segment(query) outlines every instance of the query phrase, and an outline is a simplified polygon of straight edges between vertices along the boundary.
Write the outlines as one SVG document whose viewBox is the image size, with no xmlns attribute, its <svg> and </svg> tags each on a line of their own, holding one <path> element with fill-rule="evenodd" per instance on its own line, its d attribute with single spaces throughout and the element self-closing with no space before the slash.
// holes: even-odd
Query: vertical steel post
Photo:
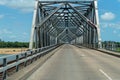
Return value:
<svg viewBox="0 0 120 80">
<path fill-rule="evenodd" d="M 45 46 L 45 40 L 44 36 L 45 38 L 44 33 L 44 29 L 42 27 L 42 40 L 43 44 L 42 42 L 43 46 L 44 48 Z"/>
<path fill-rule="evenodd" d="M 85 38 L 84 41 L 85 39 L 85 46 L 86 48 L 88 43 L 87 42 L 88 35 L 87 37 L 87 24 L 88 23 L 84 22 L 85 27 L 84 25 L 85 36 L 84 34 Z"/>
<path fill-rule="evenodd" d="M 92 47 L 92 35 L 91 37 L 92 33 L 92 28 L 90 26 L 89 31 L 89 43 L 91 49 Z"/>
<path fill-rule="evenodd" d="M 40 28 L 38 28 L 38 48 L 41 48 L 41 38 L 40 35 L 41 37 L 40 32 Z"/>
<path fill-rule="evenodd" d="M 36 21 L 38 12 L 38 8 L 39 2 L 40 1 L 36 0 L 35 5 L 34 13 L 33 18 L 32 27 L 31 32 L 31 36 L 30 40 L 29 49 L 32 49 L 33 48 L 34 38 L 35 33 Z"/>
<path fill-rule="evenodd" d="M 46 45 L 46 33 L 44 29 L 44 48 Z"/>
<path fill-rule="evenodd" d="M 58 39 L 57 36 L 55 41 L 56 41 L 55 45 L 56 44 L 58 43 Z"/>
<path fill-rule="evenodd" d="M 42 36 L 42 28 L 40 28 L 40 46 L 43 47 Z"/>
<path fill-rule="evenodd" d="M 89 29 L 88 31 L 89 27 L 87 23 L 86 24 L 86 29 L 87 27 L 86 34 L 86 46 L 89 47 Z"/>
<path fill-rule="evenodd" d="M 24 63 L 24 67 L 28 66 L 27 65 L 27 61 L 25 62 Z M 27 57 L 27 53 L 25 53 L 25 60 Z"/>
<path fill-rule="evenodd" d="M 96 42 L 95 38 L 96 34 L 95 36 L 96 32 L 95 34 L 95 29 L 93 27 L 93 48 L 95 48 L 95 40 Z"/>
<path fill-rule="evenodd" d="M 16 62 L 20 61 L 19 60 L 19 55 L 16 55 Z M 20 71 L 19 70 L 19 63 L 16 67 L 16 72 Z"/>
<path fill-rule="evenodd" d="M 98 48 L 102 48 L 101 42 L 100 29 L 99 22 L 98 9 L 97 0 L 92 1 L 94 2 L 95 15 L 96 23 L 95 23 L 97 27 L 97 31 L 98 39 Z"/>
<path fill-rule="evenodd" d="M 6 67 L 7 65 L 7 59 L 5 57 L 3 60 L 3 67 Z M 5 80 L 7 76 L 6 69 L 3 73 L 3 80 Z"/>
<path fill-rule="evenodd" d="M 40 43 L 41 47 L 45 46 L 42 44 L 44 44 L 43 37 L 43 27 L 41 27 L 40 30 Z M 44 16 L 43 12 L 42 5 L 39 6 L 40 16 L 40 22 L 43 20 Z"/>
<path fill-rule="evenodd" d="M 90 37 L 90 28 L 92 27 L 88 26 L 88 45 L 89 49 L 91 45 L 90 42 L 91 38 Z"/>
<path fill-rule="evenodd" d="M 48 44 L 48 35 L 46 31 L 45 30 L 46 34 L 46 47 Z"/>
<path fill-rule="evenodd" d="M 91 28 L 91 47 L 94 48 L 94 28 Z"/>
<path fill-rule="evenodd" d="M 98 40 L 97 29 L 94 29 L 94 48 L 98 48 Z"/>
<path fill-rule="evenodd" d="M 51 36 L 49 36 L 49 41 L 51 46 Z"/>
<path fill-rule="evenodd" d="M 35 49 L 39 48 L 38 47 L 38 30 L 36 26 L 35 28 Z"/>
</svg>

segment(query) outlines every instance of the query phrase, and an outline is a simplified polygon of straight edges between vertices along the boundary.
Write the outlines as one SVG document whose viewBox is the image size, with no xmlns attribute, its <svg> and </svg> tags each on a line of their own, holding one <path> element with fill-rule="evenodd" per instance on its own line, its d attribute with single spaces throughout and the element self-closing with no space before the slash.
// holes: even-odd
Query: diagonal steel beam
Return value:
<svg viewBox="0 0 120 80">
<path fill-rule="evenodd" d="M 57 38 L 61 36 L 66 30 L 66 27 L 57 37 Z"/>
<path fill-rule="evenodd" d="M 64 2 L 63 4 L 58 7 L 58 8 L 53 11 L 55 12 L 53 12 L 47 17 L 39 24 L 38 23 L 38 27 L 40 27 L 48 20 L 60 9 L 64 4 L 65 6 Z"/>
<path fill-rule="evenodd" d="M 76 37 L 79 37 L 77 35 L 72 32 L 70 32 L 72 31 L 68 29 L 69 33 L 70 34 Z"/>
<path fill-rule="evenodd" d="M 78 27 L 82 28 L 80 29 L 85 29 L 79 26 L 79 23 L 81 23 L 81 22 L 73 13 L 68 10 L 69 13 L 76 19 L 77 19 L 77 21 L 75 20 L 68 14 L 70 18 L 72 20 L 78 25 Z M 71 21 L 72 23 L 73 25 L 73 22 Z M 78 22 L 78 21 L 79 21 L 80 22 Z"/>
<path fill-rule="evenodd" d="M 76 20 L 77 18 L 78 23 L 82 23 L 80 24 L 85 25 L 81 22 L 83 21 L 79 21 L 81 20 L 71 12 L 68 10 L 71 15 L 75 17 Z M 84 27 L 88 30 L 90 30 L 86 28 L 88 27 Z M 74 21 L 76 21 L 75 19 Z"/>
<path fill-rule="evenodd" d="M 57 15 L 54 19 L 52 19 L 50 24 L 52 24 L 54 25 L 52 26 L 53 28 L 55 24 L 58 24 L 59 22 L 59 18 L 57 21 L 57 17 L 61 15 L 60 14 L 65 10 L 61 10 L 63 11 Z M 50 31 L 48 30 L 52 27 L 47 27 L 46 28 L 47 30 L 45 31 Z M 54 22 L 54 21 L 55 21 L 56 22 Z M 48 24 L 48 26 L 49 26 L 49 25 Z M 53 22 L 53 23 L 52 23 L 52 22 Z"/>
<path fill-rule="evenodd" d="M 72 8 L 84 21 L 91 26 L 97 28 L 95 24 L 93 22 L 83 15 L 81 15 L 83 14 L 78 11 L 77 10 L 77 9 L 72 6 L 68 3 L 68 6 Z"/>
<path fill-rule="evenodd" d="M 69 3 L 76 4 L 89 3 L 93 2 L 93 0 L 83 0 L 77 1 L 79 0 L 71 1 L 49 1 L 51 0 L 47 1 L 49 0 L 43 0 L 45 1 L 40 1 L 40 3 L 48 3 L 52 4 L 65 3 Z"/>
</svg>

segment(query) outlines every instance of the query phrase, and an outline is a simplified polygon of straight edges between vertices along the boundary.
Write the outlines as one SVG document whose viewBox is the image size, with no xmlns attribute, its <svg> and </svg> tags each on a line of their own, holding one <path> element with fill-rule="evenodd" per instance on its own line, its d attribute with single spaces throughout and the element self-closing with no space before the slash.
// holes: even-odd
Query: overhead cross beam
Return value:
<svg viewBox="0 0 120 80">
<path fill-rule="evenodd" d="M 57 44 L 66 41 L 70 42 L 70 43 L 75 41 L 78 40 L 82 39 L 82 41 L 76 41 L 79 42 L 83 42 L 80 44 L 82 44 L 87 47 L 90 47 L 92 44 L 92 47 L 97 47 L 100 40 L 99 30 L 98 20 L 97 15 L 98 13 L 96 9 L 97 9 L 96 0 L 88 0 L 82 1 L 84 0 L 78 1 L 42 1 L 36 0 L 33 21 L 32 31 L 30 45 L 30 49 L 32 49 L 35 42 L 35 48 L 43 47 L 48 46 L 53 44 Z M 39 46 L 40 45 L 42 46 Z"/>
<path fill-rule="evenodd" d="M 61 6 L 54 10 L 54 12 L 53 12 L 47 17 L 38 25 L 36 26 L 39 27 L 40 27 L 48 20 L 61 8 L 64 4 L 64 2 Z"/>
<path fill-rule="evenodd" d="M 76 11 L 78 10 L 73 7 L 68 3 L 68 4 L 79 16 L 88 24 L 93 27 L 97 27 L 96 26 L 93 22 L 92 24 L 92 21 L 87 18 L 78 11 Z"/>
</svg>

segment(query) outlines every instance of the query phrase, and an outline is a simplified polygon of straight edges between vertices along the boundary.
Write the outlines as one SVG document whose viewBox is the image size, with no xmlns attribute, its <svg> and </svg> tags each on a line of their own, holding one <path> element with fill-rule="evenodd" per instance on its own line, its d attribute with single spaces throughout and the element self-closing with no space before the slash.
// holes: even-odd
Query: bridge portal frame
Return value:
<svg viewBox="0 0 120 80">
<path fill-rule="evenodd" d="M 68 43 L 81 44 L 84 46 L 94 48 L 101 48 L 101 42 L 100 31 L 99 22 L 98 11 L 97 0 L 79 1 L 42 1 L 36 0 L 35 3 L 34 13 L 33 18 L 32 28 L 30 41 L 29 48 L 31 49 L 35 48 L 39 48 L 52 45 L 54 44 L 63 43 L 63 42 L 68 40 L 70 42 Z M 73 30 L 67 27 L 71 26 L 73 26 L 71 27 L 76 30 Z M 57 26 L 62 26 L 65 28 L 61 29 Z M 80 5 L 78 6 L 73 6 L 75 5 Z M 68 34 L 65 32 L 68 31 Z M 77 27 L 75 28 L 73 28 L 73 27 Z M 55 6 L 56 5 L 58 6 Z M 81 8 L 83 9 L 80 9 Z M 52 11 L 49 11 L 50 10 Z"/>
</svg>

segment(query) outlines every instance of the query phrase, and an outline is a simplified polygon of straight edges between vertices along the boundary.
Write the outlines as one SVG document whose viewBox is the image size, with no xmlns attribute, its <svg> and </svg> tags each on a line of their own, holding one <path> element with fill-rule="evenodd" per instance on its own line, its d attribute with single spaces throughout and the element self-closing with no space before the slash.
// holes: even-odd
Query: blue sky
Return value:
<svg viewBox="0 0 120 80">
<path fill-rule="evenodd" d="M 34 5 L 34 0 L 0 0 L 0 39 L 7 41 L 20 41 L 24 42 L 29 41 L 30 37 L 31 28 L 32 20 Z M 101 33 L 101 37 L 103 41 L 107 40 L 116 41 L 120 41 L 120 0 L 98 0 L 99 13 L 100 25 Z"/>
</svg>

